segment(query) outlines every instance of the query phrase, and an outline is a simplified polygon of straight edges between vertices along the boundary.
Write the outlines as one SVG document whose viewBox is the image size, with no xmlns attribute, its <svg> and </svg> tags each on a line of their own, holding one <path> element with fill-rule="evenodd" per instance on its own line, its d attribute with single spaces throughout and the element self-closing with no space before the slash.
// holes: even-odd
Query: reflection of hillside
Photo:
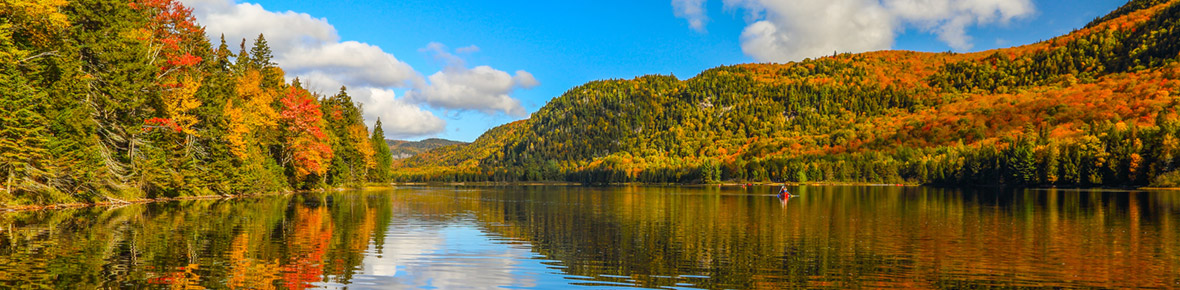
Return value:
<svg viewBox="0 0 1180 290">
<path fill-rule="evenodd" d="M 703 189 L 650 188 L 590 189 L 522 189 L 484 192 L 466 198 L 479 204 L 463 201 L 448 203 L 476 213 L 487 232 L 530 242 L 536 252 L 560 262 L 567 274 L 652 287 L 669 287 L 681 282 L 707 288 L 762 288 L 787 282 L 813 286 L 926 287 L 1027 286 L 1142 287 L 1176 280 L 1180 271 L 1173 214 L 1177 204 L 1145 193 L 948 191 L 923 188 L 798 188 L 802 196 L 791 200 L 790 209 L 784 211 L 774 197 L 709 193 Z"/>
</svg>

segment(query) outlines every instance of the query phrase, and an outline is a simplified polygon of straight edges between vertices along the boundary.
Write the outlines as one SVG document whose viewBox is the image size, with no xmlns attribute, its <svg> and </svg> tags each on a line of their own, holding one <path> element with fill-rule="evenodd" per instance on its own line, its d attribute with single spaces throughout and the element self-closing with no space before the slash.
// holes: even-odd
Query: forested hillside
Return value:
<svg viewBox="0 0 1180 290">
<path fill-rule="evenodd" d="M 224 39 L 214 48 L 187 8 L 174 0 L 76 0 L 68 1 L 0 1 L 0 190 L 0 205 L 119 201 L 141 198 L 245 194 L 363 183 L 388 179 L 390 161 L 379 120 L 372 132 L 364 125 L 359 107 L 343 89 L 334 96 L 321 96 L 307 91 L 297 80 L 287 83 L 282 70 L 272 62 L 271 50 L 264 37 L 242 42 L 237 53 L 232 52 Z"/>
<path fill-rule="evenodd" d="M 472 144 L 444 148 L 394 163 L 396 181 L 512 181 L 559 180 L 589 183 L 641 182 L 708 183 L 723 181 L 816 181 L 910 183 L 959 185 L 994 184 L 1049 186 L 1176 186 L 1180 180 L 1175 157 L 1180 156 L 1180 118 L 1176 111 L 1180 94 L 1180 26 L 1179 1 L 1137 0 L 1067 35 L 1025 46 L 966 54 L 889 51 L 835 55 L 788 64 L 749 64 L 714 68 L 685 81 L 671 76 L 647 76 L 629 80 L 596 81 L 571 89 L 533 114 L 530 119 L 496 128 Z"/>
<path fill-rule="evenodd" d="M 448 146 L 466 144 L 466 142 L 448 140 L 436 138 L 429 138 L 419 141 L 389 140 L 384 141 L 389 145 L 391 155 L 392 153 L 394 159 L 401 159 L 408 158 L 421 153 L 429 151 L 436 148 Z"/>
</svg>

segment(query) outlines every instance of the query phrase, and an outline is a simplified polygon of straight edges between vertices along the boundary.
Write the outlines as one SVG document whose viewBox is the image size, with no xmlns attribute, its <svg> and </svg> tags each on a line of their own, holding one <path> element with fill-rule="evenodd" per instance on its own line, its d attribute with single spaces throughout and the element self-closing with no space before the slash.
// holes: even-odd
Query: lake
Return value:
<svg viewBox="0 0 1180 290">
<path fill-rule="evenodd" d="M 528 187 L 407 187 L 210 200 L 166 202 L 115 207 L 6 213 L 0 216 L 0 288 L 297 289 L 484 289 L 649 288 L 682 289 L 1081 287 L 1112 288 L 1180 288 L 1180 193 L 1161 191 L 946 189 L 918 187 L 869 187 L 835 186 L 790 188 L 799 196 L 780 201 L 773 187 Z"/>
</svg>

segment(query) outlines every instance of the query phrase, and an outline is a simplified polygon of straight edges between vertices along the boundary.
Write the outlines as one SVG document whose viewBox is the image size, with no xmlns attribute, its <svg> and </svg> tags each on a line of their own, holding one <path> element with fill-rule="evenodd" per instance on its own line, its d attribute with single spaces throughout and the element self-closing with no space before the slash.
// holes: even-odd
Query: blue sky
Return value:
<svg viewBox="0 0 1180 290">
<path fill-rule="evenodd" d="M 1122 5 L 1126 1 L 942 0 L 843 0 L 821 1 L 763 0 L 686 0 L 658 1 L 610 0 L 534 1 L 441 1 L 433 0 L 365 1 L 255 0 L 181 0 L 193 8 L 210 35 L 226 34 L 232 39 L 265 32 L 273 45 L 311 46 L 292 50 L 283 58 L 284 48 L 276 47 L 279 63 L 293 76 L 327 86 L 348 85 L 356 100 L 365 103 L 367 121 L 382 117 L 388 137 L 413 140 L 436 137 L 470 142 L 492 127 L 523 118 L 568 89 L 592 80 L 633 77 L 649 74 L 673 74 L 684 80 L 716 66 L 752 62 L 788 62 L 822 51 L 855 52 L 884 49 L 928 51 L 976 51 L 1027 44 L 1064 34 Z"/>
</svg>

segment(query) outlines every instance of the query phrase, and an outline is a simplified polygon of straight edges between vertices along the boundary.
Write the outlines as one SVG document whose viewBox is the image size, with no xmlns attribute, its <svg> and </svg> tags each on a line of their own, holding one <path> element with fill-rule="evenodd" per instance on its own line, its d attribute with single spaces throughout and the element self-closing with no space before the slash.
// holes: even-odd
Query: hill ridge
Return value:
<svg viewBox="0 0 1180 290">
<path fill-rule="evenodd" d="M 668 76 L 649 75 L 629 80 L 597 80 L 573 88 L 546 104 L 526 121 L 510 124 L 516 134 L 481 139 L 467 146 L 483 148 L 482 152 L 463 152 L 479 162 L 441 164 L 412 158 L 395 166 L 399 181 L 451 180 L 474 181 L 562 180 L 589 183 L 638 182 L 708 183 L 722 181 L 832 181 L 943 184 L 992 184 L 1082 186 L 1120 186 L 1169 185 L 1174 171 L 1176 112 L 1180 68 L 1175 61 L 1180 49 L 1180 5 L 1175 1 L 1133 1 L 1100 20 L 1069 34 L 1033 44 L 972 53 L 941 53 L 885 51 L 835 55 L 784 64 L 741 64 L 710 69 L 684 81 Z M 461 147 L 449 149 L 451 153 L 466 151 Z"/>
</svg>

